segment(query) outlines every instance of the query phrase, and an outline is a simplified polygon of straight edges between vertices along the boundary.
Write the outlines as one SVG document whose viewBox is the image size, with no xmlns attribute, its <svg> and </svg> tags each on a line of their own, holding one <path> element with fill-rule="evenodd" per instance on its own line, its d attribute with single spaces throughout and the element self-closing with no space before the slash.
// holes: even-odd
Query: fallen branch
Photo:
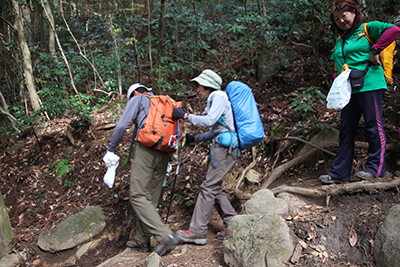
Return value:
<svg viewBox="0 0 400 267">
<path fill-rule="evenodd" d="M 68 140 L 69 140 L 73 147 L 76 147 L 75 139 L 74 138 L 71 131 L 69 130 L 67 130 L 66 135 Z"/>
<path fill-rule="evenodd" d="M 107 95 L 108 96 L 109 96 L 114 93 L 115 94 L 119 95 L 118 94 L 118 92 L 114 91 L 107 92 L 103 90 L 99 89 L 93 89 L 93 91 L 100 92 L 101 92 Z"/>
<path fill-rule="evenodd" d="M 94 131 L 103 130 L 108 130 L 116 127 L 116 123 L 108 123 L 110 124 L 103 125 L 98 127 L 94 129 Z"/>
<path fill-rule="evenodd" d="M 290 193 L 297 194 L 309 197 L 322 197 L 339 195 L 346 194 L 352 194 L 361 192 L 374 193 L 381 191 L 388 190 L 400 186 L 400 179 L 398 178 L 386 182 L 366 181 L 355 182 L 339 185 L 328 185 L 322 186 L 318 188 L 309 188 L 293 187 L 284 185 L 271 189 L 274 194 L 278 194 L 284 192 Z"/>
</svg>

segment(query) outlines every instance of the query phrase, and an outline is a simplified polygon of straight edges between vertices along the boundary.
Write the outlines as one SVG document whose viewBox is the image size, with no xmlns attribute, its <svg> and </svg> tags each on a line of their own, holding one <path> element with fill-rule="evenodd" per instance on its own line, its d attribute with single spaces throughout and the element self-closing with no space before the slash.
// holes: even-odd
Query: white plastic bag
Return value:
<svg viewBox="0 0 400 267">
<path fill-rule="evenodd" d="M 115 180 L 116 172 L 116 168 L 118 167 L 119 163 L 118 161 L 115 165 L 110 165 L 107 170 L 106 174 L 104 176 L 103 180 L 106 185 L 110 188 L 112 188 L 114 184 Z"/>
<path fill-rule="evenodd" d="M 112 152 L 107 151 L 106 155 L 104 156 L 103 160 L 108 168 L 106 173 L 104 176 L 103 180 L 106 185 L 110 188 L 112 188 L 114 184 L 115 180 L 116 170 L 119 164 L 119 157 Z"/>
<path fill-rule="evenodd" d="M 349 80 L 349 76 L 351 71 L 352 70 L 348 69 L 343 72 L 335 79 L 329 92 L 327 98 L 327 108 L 330 109 L 342 110 L 349 102 L 351 97 L 351 85 Z"/>
</svg>

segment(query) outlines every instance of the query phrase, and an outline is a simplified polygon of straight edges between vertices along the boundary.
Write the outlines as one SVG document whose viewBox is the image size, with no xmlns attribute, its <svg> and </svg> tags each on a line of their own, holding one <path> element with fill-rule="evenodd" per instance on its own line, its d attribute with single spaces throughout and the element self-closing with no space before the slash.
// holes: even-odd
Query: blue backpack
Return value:
<svg viewBox="0 0 400 267">
<path fill-rule="evenodd" d="M 258 145 L 262 139 L 265 133 L 263 127 L 263 126 L 253 94 L 251 88 L 247 85 L 241 82 L 237 81 L 232 81 L 227 85 L 226 91 L 232 106 L 236 128 L 238 134 L 239 144 L 239 149 L 243 150 Z"/>
</svg>

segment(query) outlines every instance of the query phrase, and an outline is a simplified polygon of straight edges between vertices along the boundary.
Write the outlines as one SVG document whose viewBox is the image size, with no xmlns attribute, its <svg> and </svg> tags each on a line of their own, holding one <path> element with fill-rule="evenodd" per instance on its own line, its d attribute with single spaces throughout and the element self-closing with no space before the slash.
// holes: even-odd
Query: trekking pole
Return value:
<svg viewBox="0 0 400 267">
<path fill-rule="evenodd" d="M 178 164 L 176 170 L 175 177 L 171 193 L 171 196 L 169 204 L 165 221 L 165 224 L 167 224 L 169 214 L 171 206 L 174 193 L 174 190 L 178 174 L 181 160 L 182 154 L 183 149 L 185 144 L 185 139 L 183 139 L 180 153 L 178 161 Z"/>
<path fill-rule="evenodd" d="M 164 191 L 167 179 L 170 175 L 171 169 L 172 171 L 172 166 L 170 162 L 168 162 L 166 175 L 165 176 L 163 184 L 159 198 L 159 199 L 156 210 L 158 211 L 161 210 L 162 203 L 163 199 Z"/>
</svg>

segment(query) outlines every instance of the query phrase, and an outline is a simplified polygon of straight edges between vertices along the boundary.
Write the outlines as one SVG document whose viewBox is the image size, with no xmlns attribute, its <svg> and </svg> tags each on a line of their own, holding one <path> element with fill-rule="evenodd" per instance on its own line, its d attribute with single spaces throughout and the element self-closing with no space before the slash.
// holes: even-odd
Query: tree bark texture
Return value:
<svg viewBox="0 0 400 267">
<path fill-rule="evenodd" d="M 17 40 L 22 53 L 23 67 L 23 71 L 24 73 L 26 86 L 28 90 L 31 103 L 31 105 L 34 112 L 40 109 L 40 104 L 39 97 L 36 90 L 34 80 L 32 64 L 31 58 L 31 54 L 25 38 L 24 31 L 22 14 L 20 6 L 18 0 L 12 0 L 13 7 L 15 12 L 15 17 L 14 28 L 16 32 L 17 36 Z"/>
</svg>

